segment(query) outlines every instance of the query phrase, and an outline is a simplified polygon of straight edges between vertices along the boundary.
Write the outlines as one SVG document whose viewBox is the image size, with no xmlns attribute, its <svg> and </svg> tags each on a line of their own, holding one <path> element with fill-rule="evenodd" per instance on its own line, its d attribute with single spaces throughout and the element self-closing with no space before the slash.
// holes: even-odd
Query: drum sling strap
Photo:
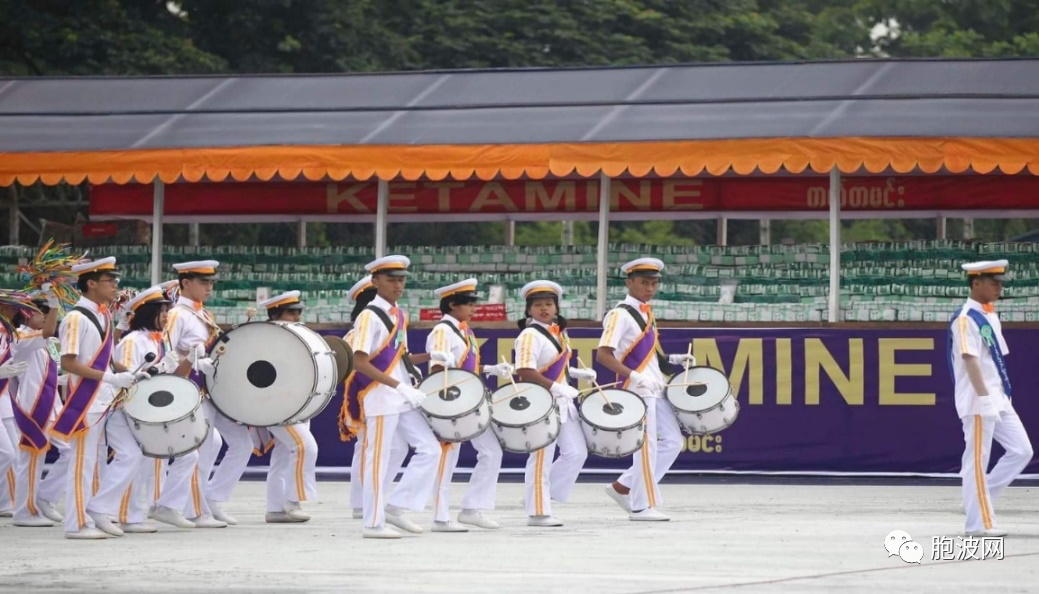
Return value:
<svg viewBox="0 0 1039 594">
<path fill-rule="evenodd" d="M 667 359 L 661 351 L 658 343 L 655 347 L 655 353 L 659 368 L 664 376 L 671 376 L 681 371 L 681 367 L 670 364 Z M 619 307 L 627 311 L 638 325 L 640 332 L 644 332 L 647 325 L 638 311 L 633 307 L 623 302 Z"/>
<path fill-rule="evenodd" d="M 80 313 L 92 323 L 97 330 L 102 341 L 103 342 L 108 334 L 103 329 L 102 325 L 95 315 L 88 309 L 81 306 L 76 306 L 71 309 Z M 110 363 L 109 367 L 114 370 Z"/>
<path fill-rule="evenodd" d="M 533 328 L 547 339 L 556 349 L 558 354 L 563 352 L 562 346 L 548 330 L 539 324 L 531 324 L 529 327 Z M 567 385 L 573 385 L 569 372 L 569 366 L 568 364 L 564 372 Z"/>
<path fill-rule="evenodd" d="M 407 372 L 418 382 L 422 382 L 422 376 L 410 359 L 410 355 L 406 350 L 400 359 L 404 365 Z M 384 324 L 389 332 L 393 331 L 394 324 L 384 310 L 375 306 L 368 306 L 366 309 L 376 314 Z"/>
</svg>

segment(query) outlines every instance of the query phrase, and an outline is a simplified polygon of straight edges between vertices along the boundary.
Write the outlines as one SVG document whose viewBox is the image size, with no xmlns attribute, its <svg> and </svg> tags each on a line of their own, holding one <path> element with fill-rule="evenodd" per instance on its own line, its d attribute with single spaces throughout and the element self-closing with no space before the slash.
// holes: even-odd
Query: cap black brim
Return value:
<svg viewBox="0 0 1039 594">
<path fill-rule="evenodd" d="M 635 277 L 640 277 L 659 278 L 663 275 L 658 271 L 644 270 L 646 271 L 634 271 L 628 274 L 628 278 Z"/>
<path fill-rule="evenodd" d="M 405 277 L 409 274 L 407 270 L 383 270 L 372 273 L 374 275 L 383 275 L 397 277 Z"/>
<path fill-rule="evenodd" d="M 543 291 L 538 291 L 532 292 L 527 295 L 526 299 L 531 300 L 531 299 L 548 298 L 558 298 L 558 295 L 552 291 L 545 290 Z"/>
</svg>

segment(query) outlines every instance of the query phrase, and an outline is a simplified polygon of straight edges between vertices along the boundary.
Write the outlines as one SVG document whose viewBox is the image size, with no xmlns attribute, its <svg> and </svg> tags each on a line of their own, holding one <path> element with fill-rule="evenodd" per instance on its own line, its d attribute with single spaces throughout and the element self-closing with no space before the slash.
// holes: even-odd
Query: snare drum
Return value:
<svg viewBox="0 0 1039 594">
<path fill-rule="evenodd" d="M 578 409 L 586 442 L 590 453 L 605 457 L 616 458 L 625 457 L 640 449 L 645 441 L 645 422 L 647 407 L 643 399 L 634 393 L 623 389 L 605 389 L 593 392 L 583 399 Z"/>
<path fill-rule="evenodd" d="M 491 426 L 503 449 L 515 453 L 529 453 L 540 449 L 555 441 L 560 431 L 560 416 L 553 397 L 549 391 L 536 384 L 521 382 L 514 384 L 507 384 L 495 391 L 491 396 Z"/>
<path fill-rule="evenodd" d="M 443 442 L 459 442 L 471 440 L 485 431 L 490 423 L 490 409 L 485 386 L 479 376 L 466 370 L 454 368 L 435 373 L 429 376 L 419 384 L 418 389 L 428 395 L 420 408 L 438 439 Z"/>
<path fill-rule="evenodd" d="M 158 375 L 134 384 L 128 391 L 128 397 L 122 408 L 129 422 L 130 430 L 146 456 L 157 458 L 165 458 L 182 456 L 200 447 L 206 438 L 210 429 L 209 422 L 201 408 L 202 396 L 197 386 L 188 379 L 173 375 Z"/>
<path fill-rule="evenodd" d="M 711 367 L 697 366 L 677 374 L 670 380 L 666 390 L 666 396 L 684 430 L 692 434 L 710 434 L 720 432 L 733 424 L 738 415 L 740 407 L 727 378 L 723 373 Z"/>
<path fill-rule="evenodd" d="M 217 371 L 211 376 L 206 376 L 206 389 L 218 411 L 238 423 L 258 427 L 293 424 L 309 420 L 323 410 L 333 396 L 338 378 L 336 360 L 332 349 L 321 336 L 301 323 L 275 322 L 253 322 L 240 325 L 221 336 L 209 351 Z"/>
</svg>

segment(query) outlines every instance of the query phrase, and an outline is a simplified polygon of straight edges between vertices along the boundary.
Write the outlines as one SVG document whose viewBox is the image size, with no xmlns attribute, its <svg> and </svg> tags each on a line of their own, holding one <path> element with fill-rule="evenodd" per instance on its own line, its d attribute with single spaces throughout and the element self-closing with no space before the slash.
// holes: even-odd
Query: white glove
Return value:
<svg viewBox="0 0 1039 594">
<path fill-rule="evenodd" d="M 101 381 L 121 389 L 126 389 L 131 387 L 136 379 L 138 374 L 130 371 L 114 373 L 116 372 L 106 371 Z M 147 377 L 147 373 L 143 374 Z"/>
<path fill-rule="evenodd" d="M 120 310 L 117 315 L 117 322 L 116 329 L 126 333 L 130 328 L 130 313 L 125 310 Z"/>
<path fill-rule="evenodd" d="M 0 379 L 5 379 L 21 375 L 27 370 L 28 362 L 23 361 L 19 362 L 9 361 L 0 366 Z"/>
<path fill-rule="evenodd" d="M 427 397 L 425 393 L 404 382 L 399 382 L 395 389 L 409 404 L 418 408 Z"/>
<path fill-rule="evenodd" d="M 574 399 L 578 397 L 580 393 L 576 388 L 564 383 L 554 383 L 550 389 L 550 393 L 557 398 Z"/>
<path fill-rule="evenodd" d="M 452 368 L 456 366 L 455 358 L 451 353 L 439 351 L 430 351 L 429 354 L 431 363 L 447 368 Z"/>
<path fill-rule="evenodd" d="M 673 365 L 684 365 L 688 360 L 690 366 L 696 366 L 696 360 L 695 356 L 687 354 L 672 354 L 668 356 L 668 362 Z"/>
<path fill-rule="evenodd" d="M 60 387 L 64 387 L 68 385 L 69 378 L 69 374 L 62 374 L 57 377 L 56 385 Z"/>
<path fill-rule="evenodd" d="M 998 396 L 988 395 L 990 396 L 981 396 L 977 397 L 978 407 L 979 411 L 978 414 L 985 419 L 993 420 L 997 423 L 1001 421 L 1000 408 L 997 400 Z"/>
<path fill-rule="evenodd" d="M 180 356 L 175 352 L 171 351 L 166 353 L 158 366 L 157 366 L 161 373 L 174 373 L 180 363 Z"/>
<path fill-rule="evenodd" d="M 211 359 L 207 357 L 196 359 L 193 367 L 204 375 L 209 376 L 214 374 L 216 370 L 216 367 Z"/>
<path fill-rule="evenodd" d="M 44 283 L 41 287 L 45 297 L 48 307 L 52 309 L 58 308 L 61 305 L 59 300 L 52 290 L 52 285 L 49 283 Z"/>
<path fill-rule="evenodd" d="M 595 381 L 597 378 L 597 372 L 592 369 L 582 368 L 574 368 L 572 367 L 568 369 L 570 377 L 578 381 L 586 380 L 589 381 Z"/>
<path fill-rule="evenodd" d="M 515 371 L 514 366 L 506 362 L 496 364 L 482 366 L 482 371 L 485 375 L 492 376 L 492 375 L 500 379 L 507 379 L 513 375 Z"/>
<path fill-rule="evenodd" d="M 639 387 L 652 393 L 659 393 L 663 388 L 659 381 L 654 378 L 647 373 L 642 373 L 634 370 L 628 375 L 632 386 Z"/>
</svg>

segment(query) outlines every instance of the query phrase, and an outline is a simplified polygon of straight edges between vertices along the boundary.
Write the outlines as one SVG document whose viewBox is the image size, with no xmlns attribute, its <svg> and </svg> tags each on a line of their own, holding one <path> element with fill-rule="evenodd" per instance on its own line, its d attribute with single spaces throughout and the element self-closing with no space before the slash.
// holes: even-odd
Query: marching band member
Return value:
<svg viewBox="0 0 1039 594">
<path fill-rule="evenodd" d="M 650 303 L 657 290 L 664 264 L 656 258 L 640 258 L 627 263 L 620 268 L 627 277 L 628 296 L 606 315 L 603 322 L 604 330 L 597 351 L 597 360 L 616 374 L 618 380 L 627 378 L 622 387 L 631 390 L 647 401 L 646 436 L 642 449 L 633 456 L 633 465 L 615 482 L 605 488 L 606 493 L 625 510 L 632 521 L 668 521 L 669 517 L 655 508 L 662 502 L 658 484 L 677 458 L 683 442 L 680 425 L 670 405 L 664 397 L 666 382 L 663 369 L 693 359 L 687 354 L 672 355 L 665 360 L 659 345 L 658 332 Z"/>
<path fill-rule="evenodd" d="M 363 519 L 363 490 L 365 435 L 363 422 L 358 419 L 351 419 L 348 406 L 348 399 L 344 398 L 344 403 L 340 416 L 340 436 L 345 441 L 354 440 L 354 444 L 350 472 L 350 503 L 353 519 Z M 351 343 L 351 334 L 358 316 L 377 295 L 370 275 L 366 275 L 348 290 L 348 297 L 355 303 L 351 313 L 350 328 L 344 338 L 347 343 Z M 388 494 L 391 485 L 403 464 L 408 452 L 408 445 L 402 434 L 398 433 L 392 441 L 384 491 Z M 344 393 L 348 391 L 356 370 L 347 378 Z"/>
<path fill-rule="evenodd" d="M 26 309 L 25 297 L 22 293 L 3 291 L 0 294 L 0 369 L 0 435 L 0 517 L 9 517 L 13 516 L 16 499 L 16 473 L 14 467 L 18 447 L 19 435 L 14 420 L 12 397 L 9 393 L 9 380 L 24 373 L 28 367 L 28 363 L 12 361 L 13 345 L 17 339 L 15 327 L 13 323 L 18 314 Z"/>
<path fill-rule="evenodd" d="M 217 411 L 207 397 L 202 404 L 211 425 L 209 434 L 199 451 L 199 460 L 190 479 L 191 495 L 184 512 L 198 528 L 222 528 L 237 521 L 222 510 L 221 503 L 228 499 L 232 490 L 247 466 L 253 447 L 248 428 L 231 421 Z M 211 296 L 216 279 L 219 262 L 212 260 L 178 263 L 173 266 L 178 274 L 178 299 L 168 315 L 165 332 L 167 342 L 182 359 L 177 374 L 189 378 L 193 366 L 203 373 L 213 372 L 212 363 L 204 357 L 206 349 L 221 332 L 212 315 L 203 305 Z M 228 449 L 211 480 L 210 475 L 224 440 L 228 445 Z M 170 464 L 167 479 L 184 463 L 178 458 Z M 197 374 L 193 379 L 202 390 L 204 384 Z M 180 520 L 173 514 L 168 514 L 173 521 Z M 157 510 L 154 519 L 161 519 Z"/>
<path fill-rule="evenodd" d="M 969 299 L 951 321 L 949 335 L 949 358 L 954 380 L 956 411 L 962 423 L 965 446 L 961 466 L 963 508 L 966 515 L 965 532 L 972 536 L 1006 536 L 1006 531 L 997 528 L 992 502 L 1025 468 L 1033 456 L 1033 450 L 1024 427 L 1012 404 L 1011 385 L 1004 359 L 1009 353 L 993 303 L 1000 298 L 1008 260 L 965 263 L 962 268 L 967 274 L 970 291 Z M 993 438 L 1003 447 L 1006 452 L 986 476 Z"/>
<path fill-rule="evenodd" d="M 536 280 L 526 284 L 519 292 L 526 303 L 524 317 L 519 323 L 522 329 L 516 341 L 515 351 L 516 371 L 522 381 L 536 384 L 548 390 L 554 397 L 560 414 L 561 428 L 556 441 L 530 454 L 525 469 L 527 526 L 548 527 L 562 526 L 563 522 L 552 516 L 551 500 L 566 502 L 588 454 L 588 451 L 574 401 L 580 393 L 569 382 L 570 378 L 595 379 L 594 371 L 568 367 L 572 352 L 565 329 L 566 321 L 560 314 L 559 303 L 563 290 L 557 283 L 545 280 Z M 553 462 L 557 443 L 560 451 L 560 459 Z"/>
<path fill-rule="evenodd" d="M 149 377 L 146 372 L 133 373 L 112 360 L 115 333 L 108 308 L 116 296 L 119 280 L 115 257 L 110 257 L 72 266 L 72 272 L 78 275 L 77 287 L 82 296 L 60 325 L 59 334 L 61 342 L 61 367 L 70 374 L 67 400 L 50 430 L 53 435 L 69 443 L 74 460 L 68 473 L 65 515 L 65 536 L 71 539 L 97 539 L 123 535 L 123 531 L 104 514 L 90 507 L 99 447 L 103 431 L 102 418 L 114 398 L 116 390 L 129 388 L 136 379 Z"/>
<path fill-rule="evenodd" d="M 346 405 L 353 410 L 349 416 L 354 419 L 363 419 L 365 425 L 364 528 L 364 538 L 398 538 L 402 535 L 384 524 L 388 524 L 412 533 L 421 533 L 423 529 L 405 517 L 405 510 L 422 511 L 432 492 L 440 451 L 439 444 L 422 414 L 417 409 L 427 395 L 412 386 L 410 370 L 414 364 L 430 359 L 431 355 L 417 355 L 412 362 L 407 353 L 407 316 L 396 304 L 403 294 L 410 259 L 395 255 L 377 259 L 366 266 L 378 295 L 358 316 L 350 341 L 356 373 L 349 385 Z M 392 441 L 398 433 L 416 450 L 395 492 L 387 499 L 384 488 Z M 446 355 L 441 353 L 435 358 L 441 363 L 446 363 Z"/>
<path fill-rule="evenodd" d="M 462 510 L 458 517 L 458 523 L 451 522 L 449 512 L 449 487 L 458 460 L 461 443 L 443 443 L 437 479 L 437 487 L 434 506 L 435 519 L 432 531 L 437 532 L 466 532 L 465 524 L 490 529 L 501 528 L 498 523 L 482 515 L 482 510 L 494 510 L 496 487 L 502 461 L 502 450 L 494 433 L 489 428 L 470 442 L 477 452 L 477 463 L 470 477 L 469 487 L 462 501 Z M 501 378 L 509 378 L 515 369 L 507 363 L 482 366 L 480 362 L 479 344 L 468 324 L 472 316 L 479 297 L 477 291 L 478 279 L 473 278 L 437 289 L 433 292 L 440 300 L 440 309 L 443 315 L 427 337 L 426 351 L 450 353 L 453 365 L 470 372 L 491 374 Z M 445 368 L 437 364 L 429 369 L 431 374 Z"/>
<path fill-rule="evenodd" d="M 316 464 L 318 453 L 317 443 L 310 431 L 310 421 L 288 425 L 274 426 L 265 428 L 276 442 L 272 452 L 266 484 L 267 505 L 265 519 L 269 523 L 307 522 L 311 517 L 301 509 L 301 502 L 315 500 L 317 496 L 316 473 Z M 304 306 L 300 299 L 300 291 L 289 291 L 258 304 L 266 309 L 270 322 L 299 322 Z"/>
</svg>

